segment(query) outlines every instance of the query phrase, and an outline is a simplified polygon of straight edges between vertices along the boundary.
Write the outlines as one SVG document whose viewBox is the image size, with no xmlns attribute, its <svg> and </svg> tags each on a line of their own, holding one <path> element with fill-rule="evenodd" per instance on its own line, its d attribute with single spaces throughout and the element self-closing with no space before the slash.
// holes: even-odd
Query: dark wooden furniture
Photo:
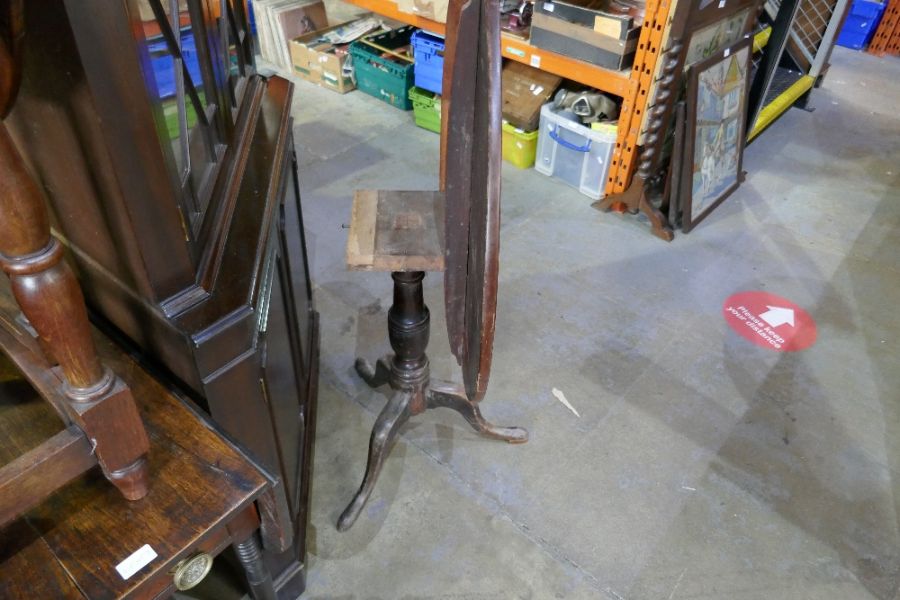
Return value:
<svg viewBox="0 0 900 600">
<path fill-rule="evenodd" d="M 388 314 L 388 332 L 393 354 L 378 360 L 374 366 L 362 358 L 356 360 L 356 372 L 372 387 L 389 383 L 394 392 L 375 422 L 371 436 L 366 471 L 359 490 L 338 520 L 337 527 L 343 532 L 354 524 L 371 493 L 383 464 L 402 426 L 409 418 L 431 408 L 445 407 L 458 411 L 475 430 L 487 436 L 517 444 L 527 441 L 527 431 L 517 427 L 497 427 L 485 421 L 478 406 L 486 391 L 491 363 L 498 279 L 500 183 L 500 87 L 499 8 L 497 0 L 454 0 L 449 7 L 443 90 L 447 90 L 443 124 L 441 174 L 443 192 L 356 192 L 348 242 L 347 263 L 352 269 L 391 270 L 394 283 L 393 302 Z M 462 366 L 464 386 L 430 380 L 427 350 L 431 317 L 423 296 L 424 271 L 444 269 L 447 324 L 451 349 Z"/>
<path fill-rule="evenodd" d="M 108 479 L 131 501 L 146 496 L 149 482 L 146 457 L 149 443 L 129 389 L 97 356 L 91 338 L 87 314 L 77 281 L 63 258 L 63 248 L 50 233 L 42 198 L 22 166 L 19 156 L 0 120 L 0 265 L 7 274 L 23 320 L 36 330 L 44 353 L 54 359 L 40 376 L 60 384 L 48 390 L 47 398 L 70 427 L 0 469 L 0 526 L 4 525 L 89 468 L 99 463 Z M 9 333 L 0 331 L 0 348 L 7 349 L 14 361 L 27 361 Z"/>
<path fill-rule="evenodd" d="M 159 0 L 49 0 L 24 5 L 25 33 L 20 98 L 6 122 L 50 203 L 57 230 L 70 250 L 90 309 L 100 323 L 123 336 L 141 356 L 209 412 L 218 425 L 257 459 L 274 481 L 258 500 L 265 560 L 281 597 L 294 598 L 303 591 L 303 570 L 317 375 L 317 324 L 306 262 L 291 130 L 291 83 L 276 77 L 266 79 L 255 75 L 243 1 Z"/>
<path fill-rule="evenodd" d="M 149 442 L 129 388 L 112 371 L 101 363 L 91 340 L 88 318 L 80 288 L 70 268 L 63 260 L 63 247 L 51 233 L 44 200 L 7 130 L 4 120 L 15 100 L 21 68 L 19 42 L 21 38 L 21 21 L 7 18 L 0 30 L 0 70 L 5 74 L 0 94 L 0 266 L 7 275 L 23 319 L 37 332 L 45 355 L 54 358 L 41 377 L 53 379 L 49 367 L 54 367 L 61 386 L 46 397 L 69 427 L 0 469 L 0 527 L 39 503 L 51 493 L 96 464 L 128 500 L 137 500 L 147 495 L 148 481 L 147 457 Z M 0 347 L 11 348 L 17 344 L 5 332 L 0 337 Z M 22 359 L 21 352 L 12 352 L 13 359 Z M 22 5 L 16 5 L 16 12 L 6 16 L 17 16 Z"/>
<path fill-rule="evenodd" d="M 109 340 L 92 331 L 101 358 L 131 390 L 145 422 L 152 446 L 148 463 L 152 483 L 144 498 L 128 502 L 93 469 L 65 486 L 0 531 L 0 597 L 5 599 L 66 598 L 167 598 L 175 589 L 175 576 L 182 586 L 205 572 L 172 571 L 186 560 L 208 559 L 234 543 L 256 599 L 275 598 L 272 582 L 260 558 L 257 532 L 259 521 L 254 503 L 271 482 L 249 458 L 218 434 L 216 426 L 182 399 L 176 397 Z M 8 289 L 0 289 L 0 342 L 11 358 L 0 352 L 0 465 L 32 450 L 48 437 L 59 439 L 72 431 L 44 399 L 60 395 L 61 374 L 50 366 L 28 329 L 15 319 L 17 308 Z M 120 574 L 116 567 L 146 544 L 157 556 L 131 574 Z"/>
</svg>

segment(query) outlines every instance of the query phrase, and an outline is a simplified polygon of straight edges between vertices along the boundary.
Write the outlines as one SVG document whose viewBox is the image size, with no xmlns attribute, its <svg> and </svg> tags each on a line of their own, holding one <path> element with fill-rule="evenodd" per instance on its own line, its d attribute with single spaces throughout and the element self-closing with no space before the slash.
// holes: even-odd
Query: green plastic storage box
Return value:
<svg viewBox="0 0 900 600">
<path fill-rule="evenodd" d="M 416 125 L 423 128 L 440 134 L 441 126 L 441 100 L 440 96 L 432 92 L 413 86 L 409 92 L 409 97 L 413 104 L 414 116 Z"/>
<path fill-rule="evenodd" d="M 410 38 L 415 29 L 409 25 L 387 32 L 371 35 L 352 43 L 350 47 L 358 89 L 403 110 L 409 110 L 413 108 L 409 95 L 414 80 L 413 61 L 411 57 L 407 61 L 389 53 L 410 46 Z"/>
</svg>

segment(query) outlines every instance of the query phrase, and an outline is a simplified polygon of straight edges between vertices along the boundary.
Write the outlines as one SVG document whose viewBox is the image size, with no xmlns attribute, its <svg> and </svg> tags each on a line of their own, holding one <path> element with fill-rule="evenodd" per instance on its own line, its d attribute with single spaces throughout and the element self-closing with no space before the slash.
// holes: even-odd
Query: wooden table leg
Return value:
<svg viewBox="0 0 900 600">
<path fill-rule="evenodd" d="M 39 188 L 29 173 L 4 123 L 0 122 L 0 266 L 9 276 L 13 293 L 23 313 L 42 340 L 42 347 L 51 350 L 50 362 L 58 365 L 64 385 L 63 391 L 70 401 L 67 406 L 57 407 L 81 428 L 94 445 L 99 462 L 107 478 L 131 501 L 143 497 L 148 492 L 148 468 L 146 458 L 149 442 L 129 388 L 99 361 L 95 348 L 80 286 L 64 258 L 64 248 L 50 233 L 48 214 Z"/>
<path fill-rule="evenodd" d="M 276 594 L 271 575 L 262 560 L 261 549 L 256 537 L 255 530 L 250 536 L 243 540 L 234 544 L 235 551 L 247 578 L 250 589 L 250 596 L 255 600 L 276 600 Z"/>
</svg>

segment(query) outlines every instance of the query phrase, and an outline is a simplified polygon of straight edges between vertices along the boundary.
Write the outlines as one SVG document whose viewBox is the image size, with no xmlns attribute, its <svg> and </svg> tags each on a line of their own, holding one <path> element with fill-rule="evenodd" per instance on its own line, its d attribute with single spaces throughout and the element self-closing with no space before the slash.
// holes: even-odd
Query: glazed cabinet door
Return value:
<svg viewBox="0 0 900 600">
<path fill-rule="evenodd" d="M 282 482 L 290 513 L 294 516 L 293 543 L 300 563 L 305 564 L 306 529 L 308 522 L 309 486 L 314 435 L 318 354 L 317 315 L 313 307 L 296 176 L 296 164 L 291 151 L 282 198 L 274 223 L 273 247 L 267 275 L 270 279 L 264 284 L 265 306 L 260 308 L 258 353 L 261 369 L 259 383 L 261 392 L 269 409 L 275 439 Z"/>
<path fill-rule="evenodd" d="M 127 0 L 126 5 L 146 87 L 153 109 L 158 136 L 173 185 L 178 193 L 188 239 L 198 241 L 226 148 L 233 141 L 234 124 L 248 75 L 253 71 L 252 55 L 243 4 L 240 0 Z"/>
</svg>

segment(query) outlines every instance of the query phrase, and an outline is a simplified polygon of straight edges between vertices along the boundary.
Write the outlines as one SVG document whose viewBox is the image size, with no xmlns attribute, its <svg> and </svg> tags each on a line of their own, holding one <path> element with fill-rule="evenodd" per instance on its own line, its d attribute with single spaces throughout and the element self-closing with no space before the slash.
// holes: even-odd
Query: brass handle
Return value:
<svg viewBox="0 0 900 600">
<path fill-rule="evenodd" d="M 173 578 L 176 589 L 180 591 L 186 591 L 198 585 L 207 575 L 212 567 L 213 561 L 213 557 L 207 553 L 203 552 L 199 552 L 178 563 L 175 568 Z"/>
</svg>

